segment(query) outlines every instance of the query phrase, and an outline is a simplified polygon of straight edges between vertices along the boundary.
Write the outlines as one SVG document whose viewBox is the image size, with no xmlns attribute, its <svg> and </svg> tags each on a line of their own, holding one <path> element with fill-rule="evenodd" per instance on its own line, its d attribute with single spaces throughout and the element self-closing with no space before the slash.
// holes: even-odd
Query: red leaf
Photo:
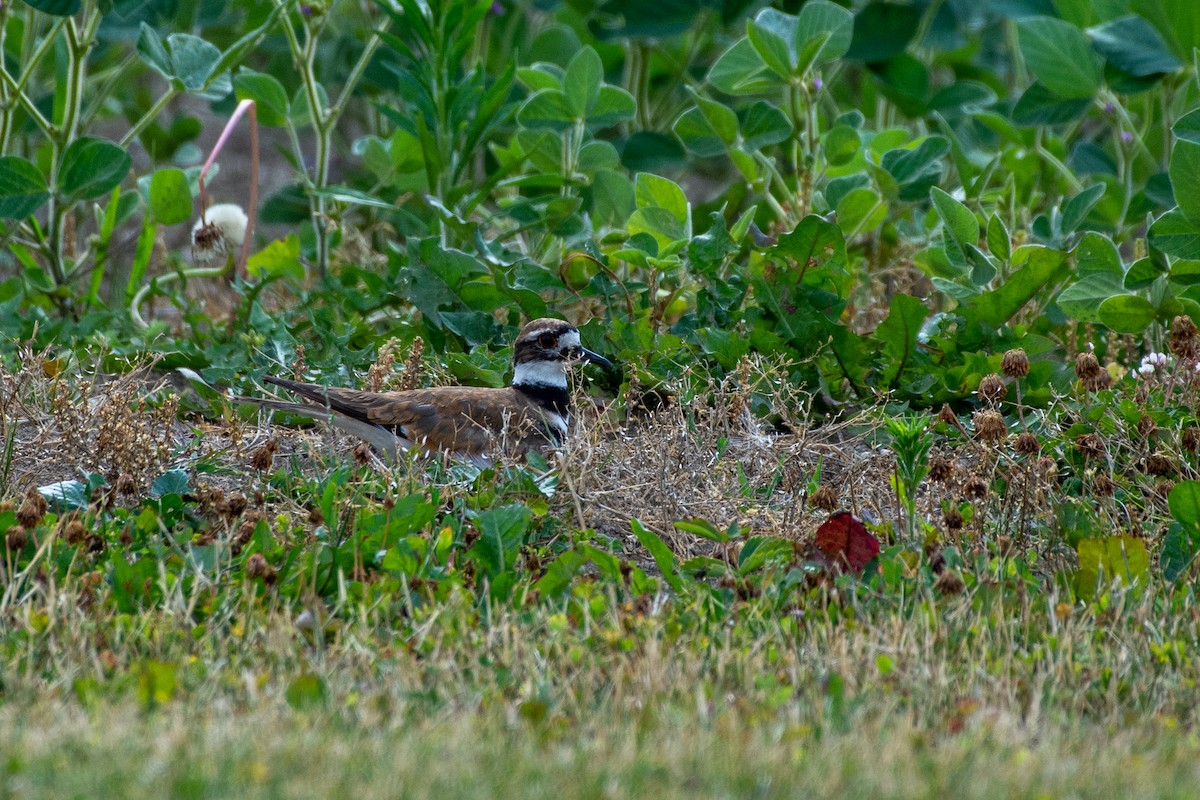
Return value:
<svg viewBox="0 0 1200 800">
<path fill-rule="evenodd" d="M 848 512 L 842 511 L 832 515 L 818 528 L 816 542 L 817 546 L 823 553 L 840 566 L 852 572 L 861 572 L 868 562 L 880 553 L 880 544 L 877 538 L 868 532 L 862 522 Z"/>
</svg>

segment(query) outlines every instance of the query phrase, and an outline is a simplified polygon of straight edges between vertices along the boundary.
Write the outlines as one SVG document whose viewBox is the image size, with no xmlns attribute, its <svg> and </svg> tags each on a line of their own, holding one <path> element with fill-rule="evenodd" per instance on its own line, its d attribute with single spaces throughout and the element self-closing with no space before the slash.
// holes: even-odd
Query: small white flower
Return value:
<svg viewBox="0 0 1200 800">
<path fill-rule="evenodd" d="M 1138 369 L 1139 373 L 1144 376 L 1149 376 L 1155 372 L 1155 367 L 1151 364 L 1145 363 L 1144 359 L 1143 362 Z"/>
</svg>

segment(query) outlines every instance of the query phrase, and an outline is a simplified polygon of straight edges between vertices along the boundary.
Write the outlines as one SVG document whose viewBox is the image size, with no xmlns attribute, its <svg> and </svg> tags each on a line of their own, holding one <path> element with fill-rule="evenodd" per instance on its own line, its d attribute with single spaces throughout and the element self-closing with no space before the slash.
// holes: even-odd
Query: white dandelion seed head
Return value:
<svg viewBox="0 0 1200 800">
<path fill-rule="evenodd" d="M 231 203 L 225 203 L 211 206 L 193 228 L 193 239 L 198 230 L 204 226 L 206 222 L 218 228 L 227 244 L 239 246 L 243 243 L 248 222 L 248 218 L 245 212 L 239 205 Z"/>
</svg>

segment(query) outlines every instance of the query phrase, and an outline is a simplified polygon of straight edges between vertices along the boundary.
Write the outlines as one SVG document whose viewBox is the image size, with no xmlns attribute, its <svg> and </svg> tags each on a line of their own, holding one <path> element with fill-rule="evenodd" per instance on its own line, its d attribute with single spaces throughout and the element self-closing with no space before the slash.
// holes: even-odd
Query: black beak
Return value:
<svg viewBox="0 0 1200 800">
<path fill-rule="evenodd" d="M 578 359 L 585 362 L 598 364 L 604 367 L 611 369 L 613 365 L 609 360 L 586 348 L 580 347 L 577 356 Z"/>
</svg>

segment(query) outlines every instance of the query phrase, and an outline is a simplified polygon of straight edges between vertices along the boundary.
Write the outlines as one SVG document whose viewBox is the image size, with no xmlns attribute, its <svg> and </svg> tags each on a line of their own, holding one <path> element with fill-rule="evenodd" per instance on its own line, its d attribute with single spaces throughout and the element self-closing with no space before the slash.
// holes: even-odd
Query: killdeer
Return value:
<svg viewBox="0 0 1200 800">
<path fill-rule="evenodd" d="M 582 346 L 578 329 L 566 321 L 544 318 L 527 323 L 514 342 L 514 373 L 511 385 L 503 389 L 455 386 L 388 392 L 372 392 L 323 386 L 268 376 L 262 380 L 300 395 L 307 403 L 293 403 L 263 398 L 237 398 L 254 404 L 324 420 L 358 437 L 389 456 L 415 447 L 427 455 L 438 450 L 466 460 L 484 463 L 494 446 L 515 455 L 561 443 L 568 432 L 570 401 L 566 372 L 577 362 L 592 362 L 611 368 L 611 362 Z"/>
</svg>

